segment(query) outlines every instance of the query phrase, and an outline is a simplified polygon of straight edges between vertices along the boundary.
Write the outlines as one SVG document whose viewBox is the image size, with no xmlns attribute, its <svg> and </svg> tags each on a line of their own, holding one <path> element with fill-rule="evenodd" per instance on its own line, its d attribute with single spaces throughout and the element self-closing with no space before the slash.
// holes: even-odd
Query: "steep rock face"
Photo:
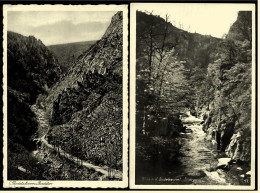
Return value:
<svg viewBox="0 0 260 193">
<path fill-rule="evenodd" d="M 49 141 L 55 145 L 59 145 L 67 151 L 83 159 L 89 160 L 97 164 L 104 164 L 110 167 L 120 169 L 122 165 L 121 161 L 122 151 L 122 50 L 122 25 L 122 13 L 118 12 L 112 19 L 110 24 L 103 37 L 77 58 L 75 64 L 69 69 L 67 73 L 51 90 L 44 103 L 47 111 L 50 117 L 50 121 L 53 126 L 48 135 Z"/>
<path fill-rule="evenodd" d="M 236 21 L 230 28 L 229 33 L 228 31 L 228 36 L 233 36 L 233 40 L 234 39 L 238 40 L 243 41 L 247 40 L 251 42 L 252 40 L 252 12 L 248 11 L 240 11 L 238 14 L 237 20 Z"/>
<path fill-rule="evenodd" d="M 216 61 L 208 66 L 208 76 L 212 82 L 210 94 L 213 100 L 211 101 L 210 106 L 211 112 L 207 120 L 204 125 L 204 131 L 211 127 L 214 128 L 220 137 L 219 146 L 223 152 L 225 152 L 230 157 L 235 160 L 240 160 L 250 162 L 251 156 L 251 93 L 252 81 L 251 77 L 252 61 L 252 45 L 251 41 L 252 27 L 252 12 L 248 11 L 239 11 L 236 22 L 232 25 L 226 38 L 218 44 L 216 54 Z"/>
</svg>

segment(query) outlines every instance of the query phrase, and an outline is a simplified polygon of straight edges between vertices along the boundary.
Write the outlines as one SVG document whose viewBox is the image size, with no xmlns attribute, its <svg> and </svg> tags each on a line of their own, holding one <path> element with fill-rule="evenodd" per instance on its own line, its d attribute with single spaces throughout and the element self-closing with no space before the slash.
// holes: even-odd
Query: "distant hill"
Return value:
<svg viewBox="0 0 260 193">
<path fill-rule="evenodd" d="M 83 41 L 81 42 L 77 42 L 64 44 L 60 44 L 47 46 L 54 54 L 58 60 L 60 65 L 62 72 L 65 73 L 74 61 L 82 52 L 86 50 L 97 41 Z"/>
</svg>

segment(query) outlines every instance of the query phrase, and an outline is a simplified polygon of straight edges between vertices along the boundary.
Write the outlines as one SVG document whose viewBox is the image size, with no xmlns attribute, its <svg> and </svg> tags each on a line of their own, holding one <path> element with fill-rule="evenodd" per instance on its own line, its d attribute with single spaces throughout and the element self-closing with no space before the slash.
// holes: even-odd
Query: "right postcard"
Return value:
<svg viewBox="0 0 260 193">
<path fill-rule="evenodd" d="M 130 58 L 130 137 L 130 188 L 141 189 L 184 189 L 247 190 L 255 189 L 256 179 L 256 96 L 256 19 L 255 4 L 173 3 L 132 3 L 131 7 Z"/>
</svg>

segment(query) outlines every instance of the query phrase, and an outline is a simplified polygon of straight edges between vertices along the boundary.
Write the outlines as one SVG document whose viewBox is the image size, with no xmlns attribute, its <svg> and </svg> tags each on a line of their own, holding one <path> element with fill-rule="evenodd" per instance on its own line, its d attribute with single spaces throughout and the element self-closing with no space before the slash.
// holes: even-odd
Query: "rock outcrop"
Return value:
<svg viewBox="0 0 260 193">
<path fill-rule="evenodd" d="M 217 138 L 219 149 L 233 160 L 247 162 L 250 166 L 251 154 L 251 108 L 252 102 L 251 93 L 252 81 L 251 77 L 252 61 L 252 12 L 248 11 L 239 11 L 236 22 L 231 27 L 225 39 L 218 44 L 216 54 L 216 61 L 208 66 L 208 77 L 211 77 L 212 84 L 211 87 L 212 99 L 209 104 L 209 110 L 205 118 L 203 129 L 211 136 L 213 132 L 213 137 Z"/>
<path fill-rule="evenodd" d="M 113 16 L 110 24 L 103 37 L 77 58 L 76 61 L 63 78 L 51 89 L 47 98 L 45 99 L 44 104 L 51 123 L 53 127 L 48 134 L 48 139 L 51 144 L 62 146 L 64 150 L 82 159 L 88 160 L 95 164 L 106 165 L 111 168 L 122 169 L 122 74 L 122 46 L 123 42 L 122 38 L 123 34 L 122 12 L 119 12 Z"/>
</svg>

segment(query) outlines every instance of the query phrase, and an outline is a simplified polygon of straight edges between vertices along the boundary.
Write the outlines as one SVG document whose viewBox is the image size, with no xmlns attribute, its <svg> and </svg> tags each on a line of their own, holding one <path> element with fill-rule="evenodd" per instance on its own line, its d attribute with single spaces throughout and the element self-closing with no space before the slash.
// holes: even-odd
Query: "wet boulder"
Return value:
<svg viewBox="0 0 260 193">
<path fill-rule="evenodd" d="M 170 126 L 174 125 L 175 129 L 179 132 L 183 130 L 183 124 L 180 118 L 180 114 L 177 114 L 169 117 L 168 118 L 169 122 L 168 120 L 169 126 Z"/>
<path fill-rule="evenodd" d="M 231 161 L 231 158 L 220 158 L 219 157 L 218 162 L 216 169 L 220 169 L 227 170 L 230 168 L 230 165 L 229 165 Z"/>
</svg>

